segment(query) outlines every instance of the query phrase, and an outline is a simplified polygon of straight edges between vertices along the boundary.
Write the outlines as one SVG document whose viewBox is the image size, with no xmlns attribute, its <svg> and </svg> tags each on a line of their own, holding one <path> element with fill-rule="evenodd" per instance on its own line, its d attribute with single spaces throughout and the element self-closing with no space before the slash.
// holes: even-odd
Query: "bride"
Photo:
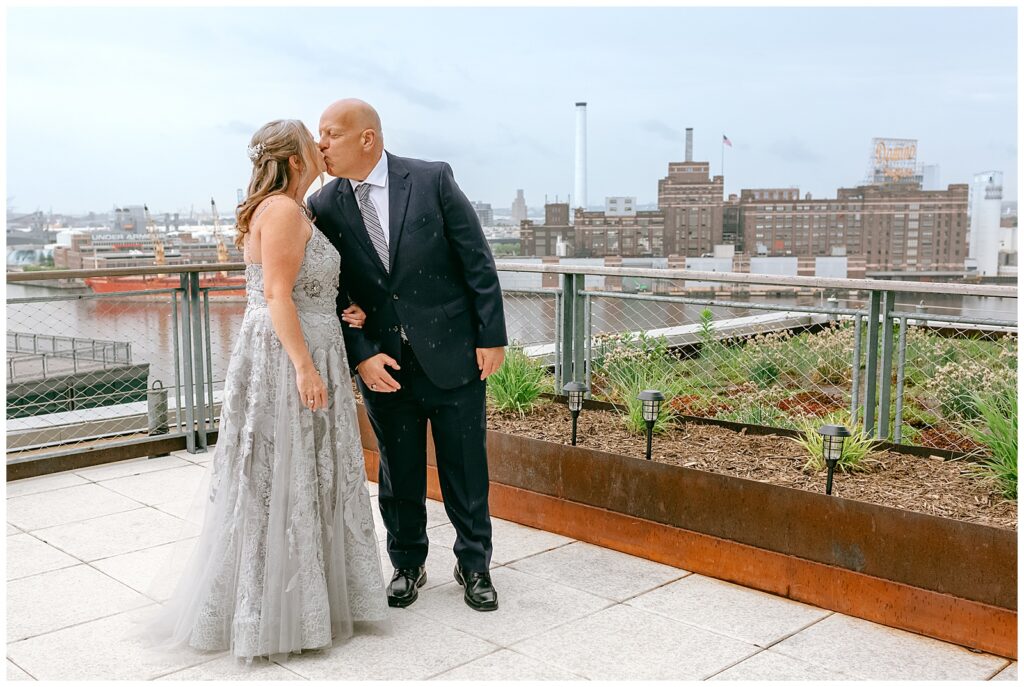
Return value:
<svg viewBox="0 0 1024 687">
<path fill-rule="evenodd" d="M 323 171 L 323 160 L 308 129 L 297 119 L 269 122 L 254 134 L 248 151 L 254 167 L 246 198 L 237 208 L 238 243 L 245 257 L 247 306 L 226 373 L 218 439 L 211 464 L 202 531 L 172 596 L 148 621 L 148 635 L 165 647 L 187 645 L 199 650 L 229 651 L 250 662 L 255 655 L 283 659 L 291 652 L 321 648 L 352 635 L 355 622 L 387 626 L 387 604 L 372 517 L 348 363 L 338 313 L 339 253 L 310 220 L 303 200 L 305 191 Z M 341 313 L 346 322 L 359 327 L 366 320 L 363 311 L 353 304 Z"/>
</svg>

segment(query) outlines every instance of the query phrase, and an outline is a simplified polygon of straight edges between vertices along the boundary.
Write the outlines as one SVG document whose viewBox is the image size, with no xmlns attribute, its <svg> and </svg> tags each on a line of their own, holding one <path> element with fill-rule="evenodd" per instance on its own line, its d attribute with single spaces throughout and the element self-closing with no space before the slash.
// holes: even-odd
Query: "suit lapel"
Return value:
<svg viewBox="0 0 1024 687">
<path fill-rule="evenodd" d="M 411 183 L 408 177 L 409 173 L 401 159 L 385 152 L 388 156 L 389 212 L 389 254 L 391 270 L 395 269 L 398 246 L 402 235 L 407 207 L 411 192 Z"/>
<path fill-rule="evenodd" d="M 369 237 L 358 206 L 358 201 L 348 179 L 339 179 L 339 202 L 345 223 L 354 238 L 364 249 L 373 263 L 377 265 L 382 272 L 387 273 Z"/>
</svg>

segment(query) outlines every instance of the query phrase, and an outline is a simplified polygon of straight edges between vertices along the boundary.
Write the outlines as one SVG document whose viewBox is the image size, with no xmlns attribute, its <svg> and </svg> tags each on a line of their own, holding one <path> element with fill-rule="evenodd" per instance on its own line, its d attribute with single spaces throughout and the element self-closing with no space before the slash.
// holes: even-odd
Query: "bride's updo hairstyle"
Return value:
<svg viewBox="0 0 1024 687">
<path fill-rule="evenodd" d="M 310 166 L 317 167 L 316 156 L 320 154 L 312 135 L 306 126 L 299 120 L 275 120 L 266 124 L 254 133 L 247 151 L 254 166 L 245 199 L 236 207 L 236 220 L 237 232 L 235 240 L 236 246 L 241 250 L 244 237 L 249 230 L 249 224 L 256 207 L 269 195 L 285 192 L 291 180 L 292 171 L 288 161 L 291 155 L 299 155 L 304 170 Z"/>
</svg>

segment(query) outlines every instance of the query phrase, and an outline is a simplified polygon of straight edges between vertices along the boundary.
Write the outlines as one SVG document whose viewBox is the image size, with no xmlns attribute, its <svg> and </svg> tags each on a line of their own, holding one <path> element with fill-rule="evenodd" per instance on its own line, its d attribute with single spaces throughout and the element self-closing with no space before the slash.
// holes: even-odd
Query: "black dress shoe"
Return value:
<svg viewBox="0 0 1024 687">
<path fill-rule="evenodd" d="M 404 568 L 396 569 L 387 589 L 388 604 L 392 607 L 405 607 L 411 605 L 418 597 L 418 588 L 423 586 L 426 581 L 425 567 L 421 565 L 415 568 Z"/>
<path fill-rule="evenodd" d="M 498 609 L 497 593 L 493 586 L 488 572 L 475 572 L 465 571 L 458 562 L 454 572 L 455 579 L 461 586 L 465 587 L 464 599 L 467 605 L 478 611 L 492 611 Z"/>
</svg>

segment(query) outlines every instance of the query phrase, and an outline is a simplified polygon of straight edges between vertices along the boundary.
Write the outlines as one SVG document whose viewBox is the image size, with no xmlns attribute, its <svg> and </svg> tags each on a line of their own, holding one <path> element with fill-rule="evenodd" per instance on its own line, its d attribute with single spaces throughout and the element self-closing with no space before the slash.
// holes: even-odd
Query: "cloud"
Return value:
<svg viewBox="0 0 1024 687">
<path fill-rule="evenodd" d="M 454 110 L 455 106 L 454 101 L 441 96 L 435 92 L 421 89 L 409 83 L 403 78 L 393 73 L 389 74 L 387 71 L 378 69 L 377 78 L 392 90 L 403 96 L 409 101 L 420 106 L 437 112 Z"/>
<path fill-rule="evenodd" d="M 555 157 L 556 153 L 552 147 L 537 137 L 513 130 L 507 124 L 500 124 L 499 127 L 503 138 L 511 147 L 533 151 L 535 153 L 549 159 Z"/>
<path fill-rule="evenodd" d="M 768 148 L 769 152 L 778 157 L 791 162 L 811 163 L 820 162 L 824 160 L 823 156 L 813 151 L 800 139 L 795 137 L 792 137 L 786 140 L 777 140 Z"/>
<path fill-rule="evenodd" d="M 641 122 L 641 129 L 676 144 L 684 138 L 678 130 L 659 120 L 649 119 Z"/>
<path fill-rule="evenodd" d="M 287 52 L 316 74 L 334 79 L 341 77 L 349 79 L 355 83 L 382 87 L 404 97 L 409 103 L 437 112 L 455 110 L 456 103 L 433 90 L 421 88 L 416 82 L 414 74 L 389 68 L 382 60 L 369 60 L 354 55 L 333 50 L 320 50 L 297 44 L 286 47 Z"/>
</svg>

